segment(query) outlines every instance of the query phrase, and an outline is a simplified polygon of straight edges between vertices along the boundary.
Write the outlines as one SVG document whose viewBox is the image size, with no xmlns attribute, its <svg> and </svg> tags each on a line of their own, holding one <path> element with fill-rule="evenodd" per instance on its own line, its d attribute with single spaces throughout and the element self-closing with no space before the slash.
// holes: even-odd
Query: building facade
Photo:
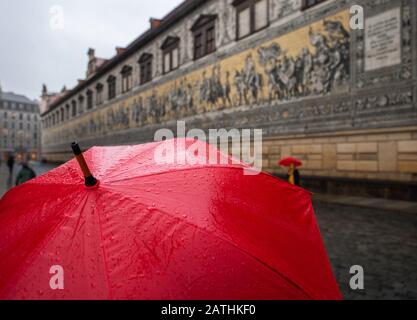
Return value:
<svg viewBox="0 0 417 320">
<path fill-rule="evenodd" d="M 42 116 L 44 156 L 50 161 L 65 161 L 71 157 L 69 143 L 77 139 L 83 146 L 133 144 L 153 141 L 155 131 L 160 128 L 175 129 L 177 120 L 184 120 L 189 128 L 262 128 L 264 136 L 263 147 L 263 169 L 277 175 L 285 174 L 277 165 L 278 159 L 291 155 L 303 160 L 303 185 L 314 191 L 364 195 L 400 199 L 417 200 L 417 2 L 413 0 L 215 0 L 208 1 L 190 0 L 184 2 L 161 20 L 151 19 L 151 28 L 125 48 L 117 48 L 117 54 L 109 60 L 95 58 L 94 51 L 90 50 L 87 77 L 74 88 L 48 106 Z M 351 30 L 349 22 L 352 17 L 350 10 L 353 5 L 362 5 L 365 16 L 364 29 Z"/>
<path fill-rule="evenodd" d="M 3 92 L 0 87 L 0 158 L 5 161 L 11 154 L 18 160 L 37 160 L 40 158 L 41 134 L 41 125 L 39 108 L 37 102 L 31 100 L 24 96 L 10 92 Z"/>
</svg>

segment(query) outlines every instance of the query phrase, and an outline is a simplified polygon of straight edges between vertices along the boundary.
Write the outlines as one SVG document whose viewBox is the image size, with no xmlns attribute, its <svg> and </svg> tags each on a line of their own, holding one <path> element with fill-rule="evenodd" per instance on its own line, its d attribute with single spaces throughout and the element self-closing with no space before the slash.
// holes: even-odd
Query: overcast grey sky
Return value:
<svg viewBox="0 0 417 320">
<path fill-rule="evenodd" d="M 149 27 L 149 17 L 161 18 L 183 0 L 0 0 L 0 82 L 4 91 L 12 91 L 23 94 L 32 99 L 38 99 L 40 95 L 42 84 L 46 83 L 49 91 L 60 91 L 65 84 L 69 88 L 74 86 L 78 79 L 84 78 L 87 64 L 87 51 L 90 46 L 96 49 L 96 56 L 106 58 L 112 57 L 115 53 L 115 46 L 126 46 Z M 61 24 L 59 8 L 62 8 L 64 25 Z"/>
</svg>

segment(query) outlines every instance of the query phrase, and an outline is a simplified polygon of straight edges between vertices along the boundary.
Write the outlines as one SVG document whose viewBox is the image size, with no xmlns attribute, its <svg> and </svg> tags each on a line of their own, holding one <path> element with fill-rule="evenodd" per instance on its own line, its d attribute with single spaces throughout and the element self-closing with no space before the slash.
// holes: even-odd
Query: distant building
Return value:
<svg viewBox="0 0 417 320">
<path fill-rule="evenodd" d="M 278 166 L 278 160 L 289 155 L 302 159 L 302 185 L 312 191 L 413 200 L 417 197 L 417 0 L 187 0 L 160 20 L 152 19 L 149 28 L 125 48 L 117 48 L 114 56 L 108 61 L 96 58 L 93 50 L 88 51 L 87 77 L 64 95 L 50 103 L 42 114 L 43 153 L 48 160 L 64 161 L 73 157 L 69 146 L 72 140 L 78 140 L 84 148 L 96 145 L 138 144 L 153 141 L 155 131 L 160 128 L 175 129 L 177 119 L 185 121 L 188 129 L 259 128 L 263 129 L 263 170 L 282 177 L 286 171 Z M 359 4 L 363 6 L 365 19 L 364 29 L 350 29 L 351 7 Z"/>
<path fill-rule="evenodd" d="M 29 99 L 22 95 L 9 92 L 3 92 L 0 86 L 0 158 L 4 160 L 12 153 L 17 160 L 29 159 L 34 160 L 40 159 L 41 134 L 40 117 L 40 113 L 38 103 Z"/>
</svg>

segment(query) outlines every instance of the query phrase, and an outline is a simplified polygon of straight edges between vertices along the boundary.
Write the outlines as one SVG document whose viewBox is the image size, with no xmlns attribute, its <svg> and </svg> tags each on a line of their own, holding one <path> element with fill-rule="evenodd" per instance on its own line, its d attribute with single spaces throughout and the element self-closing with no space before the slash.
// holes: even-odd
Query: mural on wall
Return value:
<svg viewBox="0 0 417 320">
<path fill-rule="evenodd" d="M 348 31 L 349 12 L 345 11 L 267 42 L 257 47 L 222 60 L 214 65 L 192 72 L 185 76 L 160 85 L 134 96 L 130 97 L 119 103 L 96 111 L 55 128 L 51 128 L 45 134 L 45 143 L 52 144 L 82 137 L 102 135 L 117 131 L 159 123 L 203 113 L 242 106 L 258 106 L 283 103 L 307 97 L 323 96 L 348 90 L 350 71 L 350 35 Z"/>
</svg>

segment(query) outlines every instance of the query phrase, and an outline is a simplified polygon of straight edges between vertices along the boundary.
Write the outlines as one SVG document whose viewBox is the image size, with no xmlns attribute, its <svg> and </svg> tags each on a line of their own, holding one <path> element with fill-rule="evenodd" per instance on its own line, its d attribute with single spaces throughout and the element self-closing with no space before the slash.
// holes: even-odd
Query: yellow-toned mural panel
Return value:
<svg viewBox="0 0 417 320">
<path fill-rule="evenodd" d="M 94 111 L 44 131 L 44 144 L 51 145 L 82 138 L 101 136 L 110 133 L 186 117 L 210 111 L 236 107 L 288 102 L 310 96 L 321 96 L 339 92 L 345 92 L 348 88 L 350 73 L 350 55 L 349 12 L 347 10 L 311 24 L 267 42 L 257 47 L 226 58 L 213 65 L 198 70 L 125 99 L 119 102 Z"/>
</svg>

